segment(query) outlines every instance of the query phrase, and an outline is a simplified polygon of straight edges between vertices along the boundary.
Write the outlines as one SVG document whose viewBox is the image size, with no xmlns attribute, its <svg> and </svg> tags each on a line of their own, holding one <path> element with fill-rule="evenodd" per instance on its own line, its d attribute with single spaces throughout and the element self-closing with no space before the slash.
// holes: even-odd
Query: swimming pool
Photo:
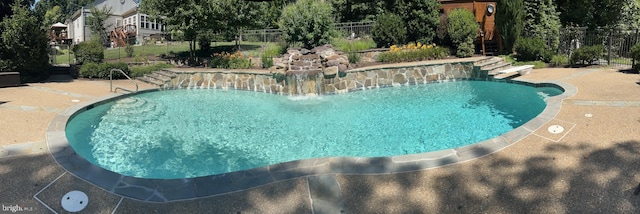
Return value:
<svg viewBox="0 0 640 214">
<path fill-rule="evenodd" d="M 297 98 L 245 91 L 205 90 L 172 90 L 144 93 L 96 106 L 74 116 L 67 124 L 66 136 L 74 150 L 93 164 L 124 175 L 147 178 L 189 178 L 237 171 L 295 160 L 328 157 L 369 157 L 392 156 L 421 153 L 459 147 L 490 139 L 510 131 L 535 117 L 546 107 L 545 99 L 563 92 L 555 87 L 531 87 L 515 84 L 479 81 L 458 81 L 433 84 L 387 88 L 327 96 Z"/>
</svg>

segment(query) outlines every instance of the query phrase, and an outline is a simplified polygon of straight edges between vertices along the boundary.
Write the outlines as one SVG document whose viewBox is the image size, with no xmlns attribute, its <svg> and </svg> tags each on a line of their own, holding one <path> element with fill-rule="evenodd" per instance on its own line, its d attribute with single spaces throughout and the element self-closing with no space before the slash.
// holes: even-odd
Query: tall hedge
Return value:
<svg viewBox="0 0 640 214">
<path fill-rule="evenodd" d="M 478 26 L 476 22 L 474 14 L 469 11 L 465 9 L 455 9 L 449 13 L 448 20 L 448 30 L 449 36 L 453 43 L 456 48 L 456 55 L 459 57 L 469 57 L 473 55 L 474 51 L 474 46 L 473 41 L 477 38 L 478 34 Z"/>
<path fill-rule="evenodd" d="M 300 0 L 295 3 L 285 7 L 279 20 L 278 25 L 283 34 L 284 40 L 290 43 L 300 42 L 306 48 L 311 48 L 325 44 L 329 44 L 334 34 L 334 28 L 333 9 L 330 3 L 314 0 Z"/>
<path fill-rule="evenodd" d="M 376 43 L 377 47 L 389 47 L 395 44 L 404 44 L 406 41 L 406 37 L 407 31 L 404 23 L 400 16 L 392 13 L 388 13 L 379 16 L 376 20 L 375 24 L 372 28 L 372 38 Z"/>
<path fill-rule="evenodd" d="M 21 73 L 22 81 L 27 82 L 39 81 L 47 78 L 49 74 L 48 69 L 49 64 L 48 59 L 48 49 L 46 32 L 41 28 L 38 20 L 28 8 L 19 4 L 15 4 L 12 8 L 13 15 L 7 18 L 4 18 L 0 24 L 0 71 L 17 71 Z"/>
</svg>

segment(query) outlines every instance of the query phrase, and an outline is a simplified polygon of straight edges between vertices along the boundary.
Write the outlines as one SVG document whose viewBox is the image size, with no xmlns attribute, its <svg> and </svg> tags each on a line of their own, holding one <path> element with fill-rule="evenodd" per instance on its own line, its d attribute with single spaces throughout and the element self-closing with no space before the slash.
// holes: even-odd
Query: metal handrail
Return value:
<svg viewBox="0 0 640 214">
<path fill-rule="evenodd" d="M 134 93 L 138 92 L 138 84 L 132 79 L 124 72 L 120 69 L 111 69 L 110 72 L 109 76 L 110 78 L 110 92 L 114 92 L 118 89 L 124 90 L 129 92 Z M 131 91 L 131 90 L 119 87 L 115 87 L 117 88 L 113 89 L 112 81 L 113 73 L 114 71 L 118 71 L 121 73 L 135 85 L 135 91 Z"/>
</svg>

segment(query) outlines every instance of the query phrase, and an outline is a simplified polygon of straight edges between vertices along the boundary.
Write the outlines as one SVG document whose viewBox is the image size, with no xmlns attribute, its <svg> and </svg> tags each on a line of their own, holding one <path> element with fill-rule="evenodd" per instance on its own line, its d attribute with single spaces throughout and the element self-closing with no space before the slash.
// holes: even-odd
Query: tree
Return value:
<svg viewBox="0 0 640 214">
<path fill-rule="evenodd" d="M 640 0 L 627 0 L 625 5 L 623 8 L 622 17 L 622 21 L 621 21 L 623 26 L 632 28 L 636 29 L 640 28 Z"/>
<path fill-rule="evenodd" d="M 48 75 L 47 71 L 48 63 L 48 49 L 46 31 L 42 29 L 38 20 L 27 7 L 16 3 L 12 8 L 11 16 L 4 18 L 0 24 L 0 71 L 19 71 L 24 81 L 37 81 L 45 79 Z"/>
<path fill-rule="evenodd" d="M 54 24 L 58 22 L 64 22 L 65 16 L 65 15 L 62 11 L 60 6 L 54 6 L 53 8 L 47 11 L 46 12 L 44 16 L 43 22 L 43 29 L 48 29 Z"/>
<path fill-rule="evenodd" d="M 12 7 L 15 3 L 16 4 L 23 6 L 30 6 L 34 4 L 36 0 L 4 0 L 0 1 L 0 21 L 2 21 L 5 17 L 9 17 L 13 14 Z"/>
<path fill-rule="evenodd" d="M 267 2 L 267 11 L 263 19 L 266 23 L 266 28 L 277 28 L 278 26 L 278 21 L 281 15 L 282 11 L 287 4 L 291 2 L 291 0 L 275 0 Z"/>
<path fill-rule="evenodd" d="M 496 4 L 496 12 L 495 16 L 496 24 L 499 32 L 501 36 L 503 48 L 509 53 L 512 53 L 514 50 L 514 46 L 521 35 L 524 27 L 524 23 L 523 21 L 525 16 L 524 5 L 523 0 L 498 0 Z"/>
<path fill-rule="evenodd" d="M 562 24 L 566 26 L 575 26 L 588 27 L 592 29 L 599 27 L 609 27 L 618 25 L 623 15 L 621 12 L 627 0 L 555 0 L 558 12 L 560 12 L 560 19 Z"/>
<path fill-rule="evenodd" d="M 112 9 L 105 6 L 101 8 L 94 7 L 90 8 L 91 16 L 88 17 L 89 28 L 92 33 L 94 37 L 93 39 L 99 42 L 103 45 L 109 44 L 109 38 L 107 28 L 112 25 L 105 26 L 105 22 L 112 14 Z"/>
<path fill-rule="evenodd" d="M 556 10 L 555 6 L 551 0 L 529 0 L 524 2 L 525 18 L 523 32 L 526 37 L 539 38 L 547 44 L 547 48 L 554 51 L 557 50 L 559 43 L 559 30 L 561 26 L 558 13 Z"/>
<path fill-rule="evenodd" d="M 189 41 L 190 53 L 190 64 L 195 63 L 195 54 L 196 44 L 198 37 L 198 33 L 207 29 L 221 29 L 222 20 L 230 17 L 225 17 L 221 7 L 223 2 L 211 0 L 143 0 L 141 7 L 142 11 L 160 20 L 165 24 L 168 31 L 182 32 L 185 40 Z"/>
<path fill-rule="evenodd" d="M 236 44 L 239 50 L 239 45 L 238 41 L 241 36 L 243 29 L 252 28 L 265 28 L 268 24 L 268 20 L 262 18 L 266 16 L 267 10 L 267 4 L 263 2 L 247 2 L 243 0 L 223 0 L 221 5 L 224 12 L 226 18 L 221 20 L 222 22 L 226 22 L 226 24 L 222 24 L 219 26 L 228 26 L 225 30 L 232 31 L 236 38 Z"/>
<path fill-rule="evenodd" d="M 61 12 L 63 16 L 62 20 L 66 20 L 70 17 L 72 13 L 84 6 L 94 2 L 94 0 L 39 0 L 35 5 L 33 9 L 36 16 L 42 20 L 43 20 L 47 12 L 57 6 L 60 7 Z"/>
<path fill-rule="evenodd" d="M 451 39 L 457 50 L 455 54 L 459 57 L 469 57 L 473 55 L 474 51 L 474 46 L 473 41 L 477 38 L 478 34 L 478 26 L 474 14 L 469 11 L 465 9 L 455 9 L 449 13 L 448 18 L 448 32 Z"/>
<path fill-rule="evenodd" d="M 439 24 L 439 14 L 438 10 L 441 4 L 436 0 L 398 0 L 396 6 L 396 14 L 402 17 L 407 27 L 407 36 L 409 41 L 413 41 L 425 43 L 431 43 L 435 37 L 437 28 Z"/>
<path fill-rule="evenodd" d="M 297 42 L 301 42 L 305 48 L 311 48 L 329 43 L 334 33 L 334 20 L 332 16 L 333 9 L 329 3 L 312 0 L 300 0 L 293 4 L 285 7 L 279 21 L 279 27 L 283 34 L 284 39 L 289 43 Z"/>
</svg>

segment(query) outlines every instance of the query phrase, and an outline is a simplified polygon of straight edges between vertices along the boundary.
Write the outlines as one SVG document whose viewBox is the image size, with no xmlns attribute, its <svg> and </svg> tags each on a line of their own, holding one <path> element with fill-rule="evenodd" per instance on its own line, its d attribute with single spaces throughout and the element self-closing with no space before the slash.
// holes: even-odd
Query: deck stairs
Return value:
<svg viewBox="0 0 640 214">
<path fill-rule="evenodd" d="M 110 40 L 114 42 L 114 47 L 124 47 L 128 44 L 132 44 L 135 43 L 135 39 L 137 32 L 136 26 L 134 25 L 127 25 L 125 26 L 121 26 L 117 27 L 112 31 L 110 33 Z"/>
<path fill-rule="evenodd" d="M 145 74 L 145 75 L 141 77 L 137 77 L 136 79 L 141 81 L 147 83 L 158 86 L 158 87 L 162 87 L 167 83 L 171 81 L 171 79 L 177 76 L 175 73 L 169 70 L 164 69 L 159 71 L 155 71 L 150 74 Z"/>
<path fill-rule="evenodd" d="M 512 66 L 511 63 L 505 61 L 504 58 L 498 57 L 487 57 L 475 62 L 474 65 L 479 72 L 484 74 L 480 76 L 485 76 L 489 79 L 512 79 L 529 73 L 533 69 L 533 65 Z"/>
</svg>

